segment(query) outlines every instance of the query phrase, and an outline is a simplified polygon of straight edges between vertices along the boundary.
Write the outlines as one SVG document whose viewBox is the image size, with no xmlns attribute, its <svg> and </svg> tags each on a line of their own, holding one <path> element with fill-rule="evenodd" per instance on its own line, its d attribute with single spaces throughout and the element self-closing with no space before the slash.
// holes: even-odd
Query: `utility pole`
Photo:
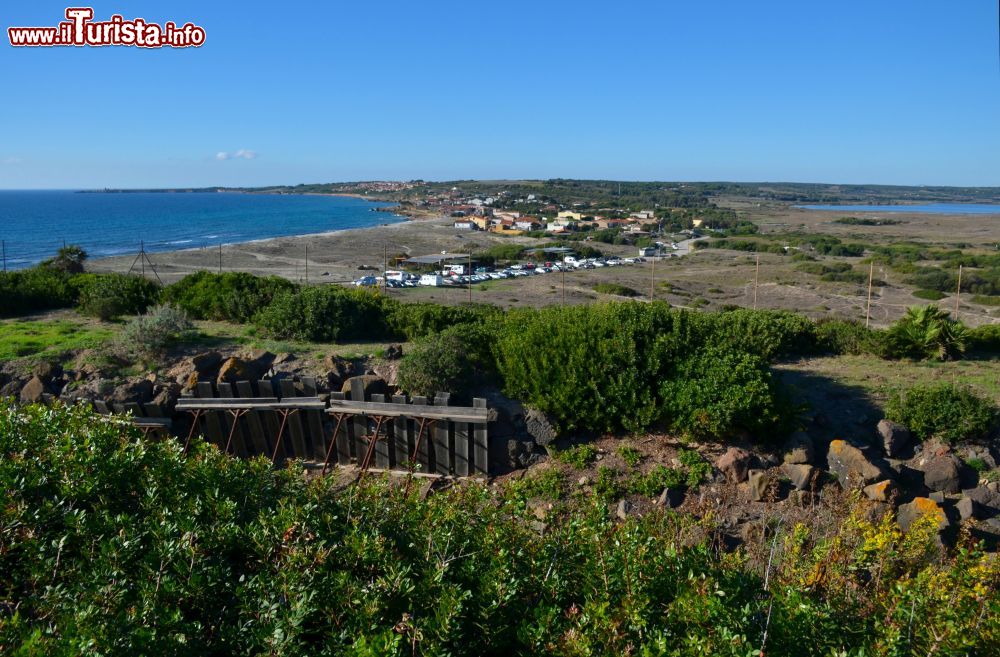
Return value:
<svg viewBox="0 0 1000 657">
<path fill-rule="evenodd" d="M 308 286 L 308 244 L 305 244 L 304 249 L 305 247 L 305 262 L 304 266 L 305 278 L 305 282 Z"/>
<path fill-rule="evenodd" d="M 565 306 L 566 297 L 565 276 L 566 274 L 565 267 L 560 267 L 561 272 L 562 294 L 562 305 Z"/>
<path fill-rule="evenodd" d="M 468 261 L 468 272 L 469 280 L 468 284 L 469 288 L 469 303 L 471 307 L 473 300 L 473 292 L 472 267 L 472 250 L 470 250 Z"/>
<path fill-rule="evenodd" d="M 6 253 L 5 244 L 5 240 L 0 241 L 0 246 L 2 246 L 3 269 L 4 274 L 7 272 Z"/>
<path fill-rule="evenodd" d="M 218 255 L 218 267 L 220 276 L 222 272 L 223 254 L 222 244 L 219 244 Z"/>
<path fill-rule="evenodd" d="M 955 307 L 955 318 L 958 319 L 959 308 L 961 289 L 961 285 L 963 268 L 961 263 L 959 267 L 958 277 L 958 281 L 956 294 Z"/>
<path fill-rule="evenodd" d="M 756 256 L 756 262 L 754 282 L 753 303 L 753 309 L 757 310 L 757 296 L 758 292 L 759 270 L 759 253 Z"/>
<path fill-rule="evenodd" d="M 870 318 L 870 312 L 871 298 L 873 278 L 873 261 L 870 264 L 870 272 L 869 277 L 867 297 L 866 312 L 866 321 L 865 325 L 866 329 L 869 328 Z"/>
<path fill-rule="evenodd" d="M 383 267 L 383 294 L 386 295 L 387 293 L 387 246 L 384 242 Z"/>
<path fill-rule="evenodd" d="M 145 257 L 140 258 L 141 270 L 141 275 L 145 278 Z M 144 241 L 140 240 L 140 254 L 145 255 L 144 246 Z"/>
</svg>

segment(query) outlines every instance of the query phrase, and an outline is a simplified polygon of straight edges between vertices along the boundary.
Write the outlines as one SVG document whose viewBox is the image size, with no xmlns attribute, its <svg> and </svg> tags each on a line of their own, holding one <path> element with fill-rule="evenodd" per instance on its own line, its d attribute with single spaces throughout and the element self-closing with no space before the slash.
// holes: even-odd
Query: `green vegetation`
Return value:
<svg viewBox="0 0 1000 657">
<path fill-rule="evenodd" d="M 858 226 L 886 226 L 897 225 L 903 223 L 902 221 L 891 219 L 860 218 L 848 216 L 836 219 L 833 223 Z"/>
<path fill-rule="evenodd" d="M 886 418 L 904 424 L 920 439 L 936 437 L 950 443 L 980 438 L 987 434 L 997 419 L 998 411 L 996 405 L 967 388 L 948 383 L 937 383 L 913 386 L 909 390 L 896 392 L 886 405 Z"/>
<path fill-rule="evenodd" d="M 458 325 L 427 337 L 406 352 L 399 366 L 398 381 L 401 389 L 413 395 L 433 396 L 438 391 L 455 393 L 471 398 L 471 390 L 492 367 L 482 348 L 477 348 L 477 328 L 473 326 Z"/>
<path fill-rule="evenodd" d="M 113 351 L 120 357 L 136 362 L 151 363 L 161 356 L 169 345 L 191 335 L 193 326 L 184 312 L 168 305 L 152 308 L 147 314 L 138 316 L 125 325 L 121 332 L 114 339 Z"/>
<path fill-rule="evenodd" d="M 159 300 L 162 288 L 156 283 L 140 276 L 112 273 L 108 274 L 82 274 L 73 279 L 79 291 L 78 304 L 81 313 L 99 318 L 105 322 L 123 315 L 135 315 L 144 312 Z"/>
<path fill-rule="evenodd" d="M 965 351 L 968 338 L 968 330 L 960 323 L 950 318 L 949 314 L 933 305 L 919 307 L 908 308 L 906 315 L 892 326 L 885 335 L 890 355 L 898 358 L 905 357 L 920 359 L 936 358 L 940 360 L 947 360 L 961 356 Z"/>
<path fill-rule="evenodd" d="M 578 469 L 583 469 L 589 466 L 595 461 L 598 454 L 597 448 L 591 444 L 587 443 L 573 446 L 555 453 L 555 457 L 558 461 L 572 466 Z"/>
<path fill-rule="evenodd" d="M 39 359 L 52 358 L 71 350 L 95 348 L 103 344 L 114 335 L 113 329 L 103 326 L 94 326 L 86 322 L 59 319 L 42 321 L 20 321 L 14 320 L 0 321 L 0 362 L 30 356 Z"/>
<path fill-rule="evenodd" d="M 249 322 L 259 310 L 269 305 L 279 293 L 292 293 L 297 287 L 294 283 L 279 277 L 262 277 L 238 272 L 218 274 L 202 271 L 184 277 L 164 290 L 163 300 L 176 306 L 185 311 L 194 319 L 226 320 L 241 323 Z"/>
<path fill-rule="evenodd" d="M 618 448 L 617 453 L 628 466 L 633 467 L 639 464 L 642 459 L 642 453 L 637 449 L 628 445 L 623 445 Z"/>
<path fill-rule="evenodd" d="M 1000 306 L 1000 295 L 973 295 L 972 302 L 983 305 L 992 306 Z"/>
<path fill-rule="evenodd" d="M 920 289 L 913 291 L 912 295 L 916 298 L 933 301 L 938 301 L 947 297 L 948 295 L 937 290 Z"/>
<path fill-rule="evenodd" d="M 387 334 L 388 330 L 382 299 L 376 292 L 364 289 L 349 289 L 336 286 L 304 287 L 294 292 L 287 291 L 277 294 L 271 304 L 262 309 L 255 317 L 256 325 L 271 336 L 280 339 L 333 342 L 365 338 L 376 339 Z"/>
<path fill-rule="evenodd" d="M 628 297 L 637 297 L 642 295 L 639 292 L 627 286 L 615 283 L 602 282 L 594 285 L 593 288 L 597 293 L 605 294 Z"/>
</svg>

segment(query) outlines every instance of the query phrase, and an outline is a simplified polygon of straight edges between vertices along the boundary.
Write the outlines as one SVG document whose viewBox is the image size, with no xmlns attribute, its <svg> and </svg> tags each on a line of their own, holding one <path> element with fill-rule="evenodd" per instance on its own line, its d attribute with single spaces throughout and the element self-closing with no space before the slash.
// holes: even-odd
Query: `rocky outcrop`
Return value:
<svg viewBox="0 0 1000 657">
<path fill-rule="evenodd" d="M 901 425 L 883 418 L 877 425 L 877 431 L 881 440 L 885 454 L 890 457 L 898 457 L 903 451 L 911 443 L 911 435 L 908 429 Z"/>
<path fill-rule="evenodd" d="M 871 484 L 863 488 L 863 492 L 866 497 L 872 501 L 886 503 L 893 501 L 898 492 L 898 488 L 895 482 L 889 479 Z"/>
<path fill-rule="evenodd" d="M 731 447 L 717 459 L 714 465 L 716 469 L 720 471 L 728 482 L 733 483 L 740 483 L 747 481 L 750 469 L 756 464 L 756 458 L 750 452 L 741 448 Z"/>
<path fill-rule="evenodd" d="M 778 498 L 779 486 L 777 479 L 768 472 L 760 470 L 750 470 L 748 477 L 748 481 L 751 499 L 756 502 L 773 501 Z"/>
<path fill-rule="evenodd" d="M 800 464 L 786 463 L 781 467 L 782 471 L 792 484 L 798 490 L 812 490 L 818 487 L 820 472 L 817 468 L 807 464 Z"/>
<path fill-rule="evenodd" d="M 237 357 L 231 357 L 224 362 L 220 368 L 216 380 L 217 383 L 227 383 L 232 384 L 242 381 L 254 381 L 259 379 L 258 370 L 252 364 Z"/>
<path fill-rule="evenodd" d="M 882 468 L 867 457 L 862 450 L 842 440 L 834 440 L 830 444 L 827 456 L 828 465 L 831 472 L 836 475 L 843 488 L 848 489 L 859 488 L 879 480 L 886 478 Z"/>
<path fill-rule="evenodd" d="M 152 401 L 154 393 L 154 383 L 148 379 L 139 379 L 130 381 L 116 387 L 107 400 L 114 403 L 136 403 L 143 404 Z"/>
<path fill-rule="evenodd" d="M 331 390 L 338 390 L 342 389 L 344 382 L 358 374 L 354 365 L 351 361 L 345 359 L 335 355 L 328 355 L 324 360 L 324 369 L 326 369 L 326 378 L 328 385 Z"/>
<path fill-rule="evenodd" d="M 42 401 L 44 395 L 51 394 L 51 391 L 39 376 L 35 375 L 20 389 L 19 395 L 21 403 L 37 403 Z"/>
<path fill-rule="evenodd" d="M 364 392 L 365 401 L 370 401 L 372 394 L 390 395 L 389 387 L 385 380 L 375 375 L 362 375 L 349 378 L 341 385 L 341 391 L 346 394 L 350 393 L 355 382 L 360 382 Z"/>
</svg>

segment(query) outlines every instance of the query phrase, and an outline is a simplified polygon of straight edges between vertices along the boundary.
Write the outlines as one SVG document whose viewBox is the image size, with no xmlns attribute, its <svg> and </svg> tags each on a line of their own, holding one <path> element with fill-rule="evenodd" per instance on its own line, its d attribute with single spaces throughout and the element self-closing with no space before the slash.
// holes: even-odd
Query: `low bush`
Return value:
<svg viewBox="0 0 1000 657">
<path fill-rule="evenodd" d="M 869 354 L 881 357 L 885 355 L 885 331 L 867 328 L 862 323 L 851 320 L 828 319 L 824 318 L 816 322 L 815 328 L 818 350 L 827 353 L 841 355 L 856 355 Z"/>
<path fill-rule="evenodd" d="M 54 309 L 71 307 L 76 304 L 78 290 L 71 282 L 72 276 L 64 272 L 48 268 L 37 267 L 25 270 L 0 273 L 0 317 L 14 317 Z"/>
<path fill-rule="evenodd" d="M 1000 324 L 985 324 L 968 330 L 967 340 L 968 348 L 979 352 L 996 353 L 1000 353 Z"/>
<path fill-rule="evenodd" d="M 256 326 L 268 336 L 279 339 L 318 342 L 332 342 L 357 340 L 366 341 L 381 339 L 390 334 L 382 297 L 376 292 L 364 289 L 351 289 L 329 285 L 303 288 L 299 290 L 279 292 L 270 304 L 257 313 L 254 320 Z"/>
<path fill-rule="evenodd" d="M 115 273 L 105 274 L 83 274 L 74 278 L 73 282 L 79 291 L 78 309 L 82 313 L 107 321 L 123 315 L 134 315 L 142 313 L 159 301 L 162 289 L 159 284 L 141 276 Z"/>
<path fill-rule="evenodd" d="M 909 308 L 904 316 L 890 327 L 886 333 L 886 346 L 888 356 L 896 358 L 929 359 L 948 360 L 959 357 L 965 352 L 968 339 L 968 330 L 959 322 L 952 319 L 948 313 L 933 305 Z"/>
<path fill-rule="evenodd" d="M 697 321 L 702 322 L 705 333 L 705 341 L 714 344 L 729 345 L 758 355 L 768 361 L 783 358 L 816 353 L 818 344 L 815 324 L 804 316 L 790 312 L 740 309 L 697 315 Z"/>
<path fill-rule="evenodd" d="M 572 466 L 578 469 L 583 469 L 589 466 L 596 460 L 598 453 L 597 448 L 591 444 L 579 444 L 556 452 L 555 457 L 558 461 Z"/>
<path fill-rule="evenodd" d="M 459 306 L 448 306 L 432 303 L 402 303 L 392 300 L 387 300 L 384 305 L 387 315 L 386 321 L 393 336 L 407 340 L 413 340 L 443 331 L 456 325 L 469 324 L 487 325 L 499 315 L 496 307 L 487 305 Z"/>
<path fill-rule="evenodd" d="M 493 368 L 487 353 L 483 349 L 479 327 L 460 325 L 426 337 L 407 351 L 399 365 L 398 380 L 401 389 L 413 395 L 432 396 L 437 392 L 450 392 L 457 399 L 466 401 L 475 385 L 482 382 L 485 374 Z"/>
<path fill-rule="evenodd" d="M 635 297 L 640 296 L 639 292 L 627 286 L 615 283 L 605 283 L 598 283 L 593 286 L 594 291 L 603 294 L 605 294 L 628 297 Z"/>
<path fill-rule="evenodd" d="M 911 294 L 916 298 L 933 301 L 937 301 L 946 298 L 948 295 L 937 290 L 925 289 L 918 289 Z"/>
<path fill-rule="evenodd" d="M 950 443 L 954 443 L 981 438 L 988 434 L 997 418 L 998 409 L 992 402 L 980 396 L 968 388 L 948 383 L 936 383 L 915 386 L 905 391 L 897 391 L 886 404 L 885 412 L 888 419 L 906 425 L 913 434 L 921 440 L 936 437 Z"/>
<path fill-rule="evenodd" d="M 165 288 L 163 295 L 164 300 L 187 312 L 192 318 L 206 320 L 224 320 L 239 323 L 249 322 L 258 311 L 268 306 L 278 294 L 294 292 L 299 286 L 287 280 L 276 276 L 263 277 L 241 272 L 215 273 L 201 271 L 187 276 Z"/>
<path fill-rule="evenodd" d="M 120 357 L 135 361 L 148 363 L 156 361 L 165 351 L 170 344 L 184 338 L 194 328 L 184 312 L 167 304 L 150 309 L 148 313 L 135 318 L 126 324 L 113 341 L 113 351 Z"/>
</svg>

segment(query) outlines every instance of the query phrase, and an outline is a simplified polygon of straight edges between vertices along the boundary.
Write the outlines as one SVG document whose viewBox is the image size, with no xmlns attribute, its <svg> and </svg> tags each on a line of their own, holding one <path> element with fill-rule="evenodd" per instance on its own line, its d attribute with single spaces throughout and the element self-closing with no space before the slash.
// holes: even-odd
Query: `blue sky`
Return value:
<svg viewBox="0 0 1000 657">
<path fill-rule="evenodd" d="M 0 11 L 0 85 L 0 188 L 70 188 L 269 184 L 372 179 L 540 178 L 557 177 L 657 180 L 763 180 L 907 184 L 1000 185 L 1000 62 L 996 0 L 843 0 L 833 3 L 739 0 L 580 2 L 316 2 L 94 1 L 97 20 L 117 13 L 158 23 L 191 21 L 207 29 L 207 44 L 200 49 L 147 51 L 134 48 L 13 49 L 4 34 L 10 25 L 56 25 L 67 2 L 21 1 Z M 242 151 L 255 156 L 221 158 Z"/>
</svg>

